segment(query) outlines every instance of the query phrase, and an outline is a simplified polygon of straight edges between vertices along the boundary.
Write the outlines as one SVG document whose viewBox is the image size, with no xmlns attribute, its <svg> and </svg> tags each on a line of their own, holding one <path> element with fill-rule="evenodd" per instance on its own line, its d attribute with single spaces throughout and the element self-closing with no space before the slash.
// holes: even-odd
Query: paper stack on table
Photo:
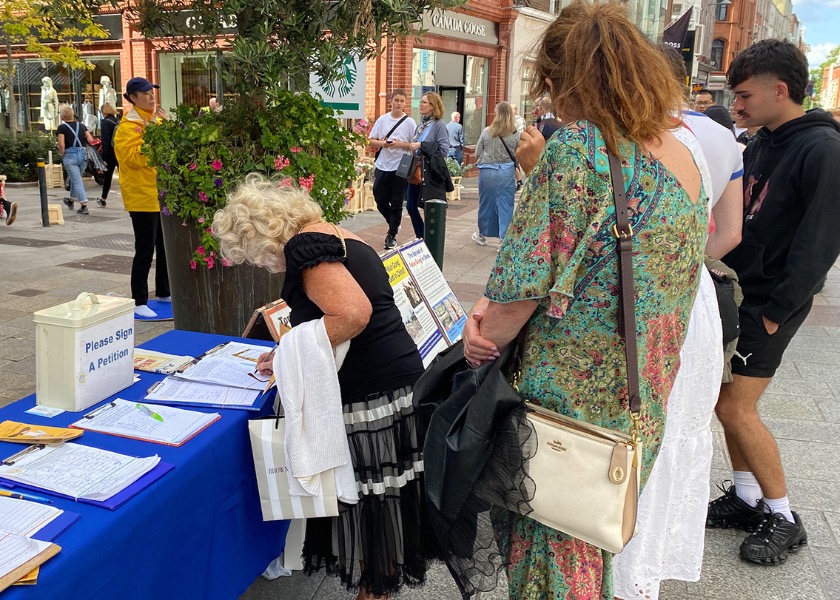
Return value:
<svg viewBox="0 0 840 600">
<path fill-rule="evenodd" d="M 191 356 L 173 355 L 140 348 L 134 348 L 134 369 L 153 373 L 172 374 L 195 359 Z"/>
<path fill-rule="evenodd" d="M 218 413 L 206 413 L 162 406 L 147 407 L 141 403 L 117 399 L 84 416 L 71 427 L 174 446 L 180 446 L 221 417 Z"/>
<path fill-rule="evenodd" d="M 3 421 L 0 425 L 0 441 L 17 443 L 36 444 L 34 443 L 47 444 L 58 443 L 71 440 L 79 437 L 84 432 L 77 430 L 66 428 L 29 424 L 12 421 Z"/>
<path fill-rule="evenodd" d="M 60 548 L 54 544 L 29 538 L 22 535 L 9 532 L 0 532 L 0 590 L 3 590 L 31 572 L 34 568 L 41 564 L 59 552 Z"/>
<path fill-rule="evenodd" d="M 212 349 L 172 375 L 157 383 L 149 389 L 145 401 L 166 404 L 246 409 L 253 410 L 260 408 L 254 405 L 267 387 L 271 379 L 256 372 L 257 359 L 260 355 L 272 349 L 267 347 L 236 342 L 229 342 Z"/>
</svg>

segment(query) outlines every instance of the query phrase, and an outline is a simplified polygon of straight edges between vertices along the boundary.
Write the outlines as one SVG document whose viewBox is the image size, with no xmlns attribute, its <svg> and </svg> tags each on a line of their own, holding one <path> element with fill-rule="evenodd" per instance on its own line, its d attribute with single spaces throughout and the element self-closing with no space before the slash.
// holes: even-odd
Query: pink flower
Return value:
<svg viewBox="0 0 840 600">
<path fill-rule="evenodd" d="M 293 187 L 294 185 L 293 179 L 290 177 L 286 177 L 280 182 L 279 187 Z"/>
<path fill-rule="evenodd" d="M 225 267 L 230 267 L 234 264 L 230 260 L 226 258 L 222 258 L 221 261 L 222 265 Z"/>
<path fill-rule="evenodd" d="M 208 200 L 208 198 L 205 192 L 201 191 L 199 191 L 198 194 L 200 201 L 206 203 Z"/>
<path fill-rule="evenodd" d="M 215 262 L 213 258 L 211 257 L 207 259 L 206 264 L 207 262 L 207 267 L 208 269 L 212 269 L 214 266 Z"/>
<path fill-rule="evenodd" d="M 205 218 L 203 217 L 199 217 L 197 220 L 198 223 L 200 224 L 205 222 Z"/>
<path fill-rule="evenodd" d="M 215 159 L 212 163 L 212 168 L 217 171 L 221 170 L 223 166 L 221 159 Z"/>
<path fill-rule="evenodd" d="M 274 166 L 277 171 L 281 170 L 287 167 L 290 163 L 289 159 L 281 155 L 277 155 L 277 156 L 274 162 Z"/>
<path fill-rule="evenodd" d="M 302 151 L 302 147 L 300 147 L 294 146 L 296 147 L 291 147 L 290 150 L 293 153 L 299 153 Z"/>
<path fill-rule="evenodd" d="M 196 250 L 198 254 L 203 256 L 205 253 L 205 248 L 202 246 L 200 246 L 196 248 Z"/>
<path fill-rule="evenodd" d="M 196 261 L 192 260 L 190 262 L 190 267 L 193 271 L 194 270 L 197 268 L 197 264 Z"/>
<path fill-rule="evenodd" d="M 314 184 L 314 174 L 312 174 L 307 177 L 299 177 L 298 182 L 301 188 L 308 189 L 306 190 L 311 191 Z"/>
<path fill-rule="evenodd" d="M 196 170 L 197 166 L 198 165 L 194 162 L 188 166 L 188 168 L 191 172 L 192 171 Z"/>
<path fill-rule="evenodd" d="M 209 254 L 209 255 L 211 258 L 215 258 L 216 254 L 216 252 L 215 251 L 211 251 Z"/>
</svg>

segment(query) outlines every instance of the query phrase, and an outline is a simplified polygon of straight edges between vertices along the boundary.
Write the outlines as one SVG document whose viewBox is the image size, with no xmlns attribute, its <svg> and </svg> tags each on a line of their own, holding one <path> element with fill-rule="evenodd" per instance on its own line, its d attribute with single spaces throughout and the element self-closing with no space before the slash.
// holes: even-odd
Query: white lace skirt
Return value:
<svg viewBox="0 0 840 600">
<path fill-rule="evenodd" d="M 613 562 L 615 596 L 627 600 L 657 600 L 661 580 L 668 579 L 699 581 L 703 557 L 706 513 L 709 499 L 709 477 L 712 455 L 711 421 L 718 395 L 723 369 L 722 332 L 714 285 L 708 272 L 704 267 L 681 355 L 681 365 L 668 401 L 665 431 L 661 449 L 640 499 L 637 525 L 638 533 Z"/>
</svg>

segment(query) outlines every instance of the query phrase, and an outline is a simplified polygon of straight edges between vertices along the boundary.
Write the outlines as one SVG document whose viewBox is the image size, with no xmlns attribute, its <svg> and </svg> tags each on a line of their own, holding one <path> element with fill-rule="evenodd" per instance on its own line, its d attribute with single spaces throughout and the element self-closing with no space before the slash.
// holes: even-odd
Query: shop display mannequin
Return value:
<svg viewBox="0 0 840 600">
<path fill-rule="evenodd" d="M 87 129 L 93 134 L 96 134 L 99 128 L 99 119 L 96 114 L 95 110 L 89 98 L 86 97 L 82 105 L 82 114 L 83 116 L 82 121 Z"/>
<path fill-rule="evenodd" d="M 99 101 L 97 107 L 100 119 L 104 118 L 101 111 L 102 106 L 107 102 L 116 108 L 117 106 L 117 95 L 115 90 L 113 89 L 111 79 L 107 76 L 102 76 L 100 79 L 101 88 L 99 94 Z"/>
<path fill-rule="evenodd" d="M 44 77 L 42 80 L 41 104 L 40 115 L 46 131 L 51 132 L 58 128 L 59 114 L 59 108 L 58 95 L 56 91 L 53 87 L 53 83 L 51 77 Z"/>
</svg>

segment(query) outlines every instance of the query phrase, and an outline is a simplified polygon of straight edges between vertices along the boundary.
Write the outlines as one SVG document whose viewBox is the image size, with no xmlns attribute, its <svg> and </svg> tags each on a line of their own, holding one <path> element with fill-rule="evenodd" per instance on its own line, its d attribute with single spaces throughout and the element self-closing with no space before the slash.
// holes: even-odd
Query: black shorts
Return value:
<svg viewBox="0 0 840 600">
<path fill-rule="evenodd" d="M 773 377 L 782 360 L 783 355 L 790 342 L 807 317 L 812 307 L 813 298 L 799 309 L 772 335 L 768 333 L 764 325 L 761 313 L 761 306 L 743 304 L 739 309 L 740 331 L 736 353 L 731 360 L 732 373 L 743 376 L 765 378 Z"/>
</svg>

